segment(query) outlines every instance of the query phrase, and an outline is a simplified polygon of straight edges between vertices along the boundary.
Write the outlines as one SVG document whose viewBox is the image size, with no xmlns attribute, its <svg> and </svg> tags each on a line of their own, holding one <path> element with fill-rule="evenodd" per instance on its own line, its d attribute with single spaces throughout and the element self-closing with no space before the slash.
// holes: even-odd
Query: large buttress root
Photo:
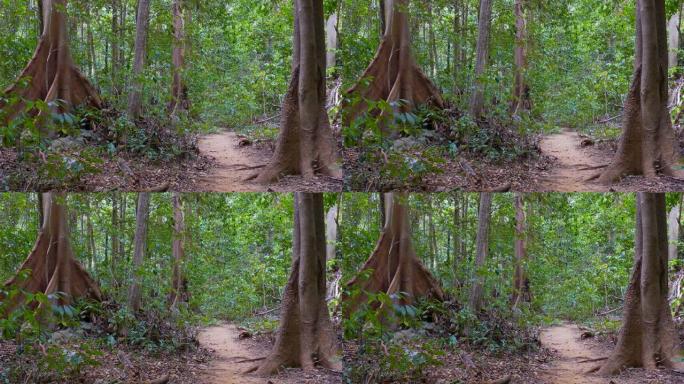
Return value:
<svg viewBox="0 0 684 384">
<path fill-rule="evenodd" d="M 361 279 L 357 277 L 347 283 L 347 288 L 359 289 L 359 294 L 345 298 L 345 311 L 347 316 L 355 311 L 367 301 L 367 293 L 375 293 L 382 292 L 392 296 L 402 293 L 400 300 L 402 304 L 410 304 L 422 297 L 444 300 L 444 294 L 437 281 L 417 257 L 413 248 L 409 223 L 407 204 L 407 194 L 385 194 L 387 210 L 385 227 L 372 254 L 363 267 L 361 271 L 373 271 L 368 279 Z"/>
<path fill-rule="evenodd" d="M 640 194 L 637 201 L 636 261 L 624 303 L 623 326 L 620 332 L 618 342 L 612 354 L 604 364 L 594 369 L 600 375 L 611 375 L 616 374 L 627 368 L 640 367 L 652 370 L 660 366 L 671 367 L 675 349 L 675 336 L 673 320 L 668 301 L 667 250 L 668 246 L 665 211 L 665 196 L 661 194 Z"/>
<path fill-rule="evenodd" d="M 9 110 L 5 114 L 9 121 L 23 110 L 25 104 L 24 100 L 32 101 L 41 100 L 50 103 L 60 100 L 66 103 L 58 107 L 63 113 L 76 106 L 85 105 L 98 109 L 102 107 L 102 102 L 98 93 L 90 83 L 81 73 L 74 64 L 69 50 L 66 21 L 66 0 L 44 0 L 44 29 L 33 57 L 20 75 L 18 81 L 4 92 L 6 96 L 16 96 L 20 98 L 18 102 L 8 106 Z M 0 108 L 6 107 L 0 104 Z"/>
<path fill-rule="evenodd" d="M 280 135 L 276 144 L 276 149 L 272 159 L 264 170 L 254 177 L 258 183 L 268 183 L 280 179 L 283 175 L 300 174 L 306 177 L 311 177 L 317 173 L 336 178 L 341 177 L 338 161 L 337 148 L 324 104 L 320 106 L 319 128 L 312 133 L 313 146 L 303 146 L 301 142 L 301 135 L 299 107 L 299 70 L 297 67 L 293 72 L 286 96 L 284 101 Z M 304 152 L 308 152 L 304 158 L 314 160 L 302 162 Z"/>
<path fill-rule="evenodd" d="M 64 205 L 64 195 L 48 193 L 43 196 L 43 207 L 45 214 L 42 226 L 35 245 L 28 257 L 22 265 L 20 271 L 30 270 L 30 275 L 27 279 L 13 278 L 4 285 L 8 287 L 18 288 L 22 291 L 32 293 L 40 292 L 49 295 L 57 293 L 66 294 L 58 299 L 61 304 L 69 304 L 78 298 L 87 298 L 99 301 L 102 300 L 102 295 L 97 284 L 78 261 L 74 257 L 70 243 L 66 212 Z M 8 312 L 14 310 L 24 302 L 25 298 L 20 294 L 9 304 Z"/>
<path fill-rule="evenodd" d="M 297 193 L 295 197 L 295 212 L 293 246 L 294 254 L 291 273 L 283 297 L 280 326 L 273 349 L 264 362 L 248 371 L 264 376 L 272 375 L 284 367 L 301 367 L 305 370 L 311 370 L 318 364 L 328 369 L 337 370 L 341 369 L 336 340 L 326 301 L 326 279 L 325 232 L 323 198 L 321 194 L 311 194 Z"/>
<path fill-rule="evenodd" d="M 326 109 L 326 91 L 325 82 L 326 60 L 324 18 L 322 0 L 296 0 L 293 63 L 292 76 L 283 105 L 283 114 L 280 133 L 273 158 L 264 170 L 253 178 L 260 183 L 269 183 L 289 174 L 300 174 L 306 179 L 311 179 L 318 173 L 336 178 L 342 178 L 342 173 L 338 163 L 337 144 L 334 139 Z"/>
<path fill-rule="evenodd" d="M 417 65 L 412 55 L 410 45 L 410 35 L 407 12 L 408 0 L 389 0 L 386 4 L 385 15 L 387 22 L 386 30 L 380 45 L 372 62 L 361 77 L 362 81 L 347 91 L 347 99 L 356 101 L 353 105 L 344 106 L 343 122 L 347 125 L 366 111 L 368 107 L 366 100 L 385 100 L 390 102 L 405 101 L 407 105 L 402 105 L 402 109 L 409 110 L 418 105 L 430 104 L 439 108 L 444 108 L 444 102 L 439 90 Z"/>
<path fill-rule="evenodd" d="M 666 175 L 675 175 L 671 165 L 678 160 L 679 153 L 674 138 L 674 132 L 668 109 L 668 52 L 666 34 L 666 24 L 664 4 L 660 1 L 654 2 L 639 0 L 637 8 L 637 37 L 634 75 L 624 108 L 623 135 L 620 142 L 618 151 L 609 167 L 596 177 L 600 183 L 609 184 L 627 175 L 641 175 L 654 178 L 659 172 Z"/>
</svg>

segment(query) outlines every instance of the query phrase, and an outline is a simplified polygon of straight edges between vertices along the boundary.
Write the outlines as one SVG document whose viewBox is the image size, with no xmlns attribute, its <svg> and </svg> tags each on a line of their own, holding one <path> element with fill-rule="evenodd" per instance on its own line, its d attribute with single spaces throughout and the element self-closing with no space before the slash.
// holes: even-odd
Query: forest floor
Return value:
<svg viewBox="0 0 684 384">
<path fill-rule="evenodd" d="M 583 135 L 570 129 L 563 129 L 558 133 L 532 137 L 526 145 L 528 154 L 512 161 L 491 161 L 480 156 L 464 153 L 455 158 L 443 159 L 443 163 L 435 164 L 441 171 L 425 175 L 419 184 L 389 185 L 383 180 L 363 179 L 374 172 L 371 168 L 365 169 L 359 160 L 360 150 L 348 147 L 344 152 L 346 179 L 353 179 L 355 184 L 352 188 L 359 189 L 359 184 L 365 184 L 362 190 L 401 190 L 427 192 L 444 192 L 456 190 L 480 192 L 484 191 L 503 192 L 509 191 L 522 192 L 632 192 L 636 191 L 659 192 L 678 191 L 684 189 L 684 172 L 677 170 L 677 177 L 661 176 L 650 180 L 640 176 L 629 176 L 612 185 L 602 185 L 590 180 L 609 164 L 617 149 L 617 139 L 598 139 Z"/>
<path fill-rule="evenodd" d="M 211 166 L 200 174 L 200 184 L 194 188 L 200 191 L 223 192 L 291 192 L 296 191 L 319 192 L 342 191 L 342 181 L 326 177 L 318 177 L 310 182 L 298 176 L 288 176 L 275 183 L 263 185 L 246 180 L 269 163 L 275 147 L 275 143 L 271 141 L 253 141 L 246 137 L 231 131 L 226 130 L 221 132 L 200 138 L 198 145 L 201 156 L 211 159 Z"/>
<path fill-rule="evenodd" d="M 268 378 L 263 378 L 243 373 L 250 368 L 259 364 L 260 360 L 267 356 L 272 346 L 273 340 L 269 337 L 245 335 L 237 326 L 229 323 L 224 323 L 219 325 L 203 329 L 199 335 L 199 342 L 202 347 L 212 352 L 212 358 L 201 376 L 204 384 L 289 384 L 302 383 L 307 384 L 320 383 L 324 384 L 341 383 L 341 375 L 333 372 L 322 370 L 317 370 L 313 372 L 304 372 L 300 369 L 286 369 L 279 374 Z"/>
</svg>

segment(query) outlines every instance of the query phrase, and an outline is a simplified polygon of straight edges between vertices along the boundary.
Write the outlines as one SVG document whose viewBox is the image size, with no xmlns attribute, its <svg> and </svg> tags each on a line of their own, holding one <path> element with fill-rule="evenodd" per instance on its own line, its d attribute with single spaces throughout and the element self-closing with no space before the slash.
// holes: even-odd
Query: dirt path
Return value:
<svg viewBox="0 0 684 384">
<path fill-rule="evenodd" d="M 540 147 L 543 154 L 557 159 L 557 165 L 542 182 L 545 190 L 560 192 L 591 192 L 606 191 L 606 188 L 586 180 L 598 172 L 596 167 L 607 164 L 610 160 L 601 157 L 590 147 L 582 147 L 582 137 L 575 131 L 565 129 L 560 133 L 547 136 L 541 140 Z"/>
<path fill-rule="evenodd" d="M 238 363 L 238 361 L 258 358 L 263 356 L 254 356 L 247 347 L 238 340 L 239 332 L 237 328 L 231 324 L 223 324 L 221 325 L 207 328 L 202 331 L 199 336 L 199 342 L 201 346 L 213 351 L 217 354 L 217 358 L 210 362 L 206 373 L 204 376 L 205 382 L 211 384 L 264 384 L 269 382 L 269 380 L 241 374 L 258 363 L 254 362 Z"/>
<path fill-rule="evenodd" d="M 253 167 L 264 165 L 268 162 L 269 158 L 263 158 L 263 154 L 251 146 L 240 146 L 240 138 L 235 132 L 223 131 L 223 132 L 202 137 L 199 141 L 198 145 L 201 154 L 215 159 L 217 166 L 211 169 L 208 174 L 203 176 L 200 180 L 201 186 L 200 190 L 214 192 L 267 192 L 267 187 L 244 180 L 257 172 Z"/>
<path fill-rule="evenodd" d="M 590 345 L 583 343 L 580 339 L 581 333 L 577 326 L 572 324 L 564 323 L 564 324 L 547 328 L 542 331 L 541 336 L 541 342 L 543 346 L 552 350 L 558 354 L 559 358 L 552 362 L 548 370 L 543 373 L 544 378 L 553 384 L 607 384 L 611 380 L 589 375 L 584 373 L 600 363 L 595 362 L 579 363 L 584 360 L 604 357 L 599 351 L 592 349 Z"/>
</svg>

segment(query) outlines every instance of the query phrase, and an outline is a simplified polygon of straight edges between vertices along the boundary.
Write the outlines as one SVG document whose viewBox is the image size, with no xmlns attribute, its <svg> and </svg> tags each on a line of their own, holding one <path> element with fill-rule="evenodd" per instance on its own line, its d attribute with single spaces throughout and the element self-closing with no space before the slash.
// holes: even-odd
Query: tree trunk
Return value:
<svg viewBox="0 0 684 384">
<path fill-rule="evenodd" d="M 42 100 L 48 103 L 53 111 L 61 113 L 69 112 L 75 106 L 86 105 L 98 109 L 102 107 L 102 102 L 97 92 L 93 87 L 74 65 L 69 49 L 66 20 L 66 12 L 67 0 L 43 0 L 43 11 L 44 29 L 32 59 L 19 76 L 19 80 L 5 91 L 5 96 L 15 95 L 22 99 L 15 104 L 7 106 L 7 117 L 8 121 L 14 118 L 23 108 L 26 101 Z M 27 85 L 23 86 L 23 79 L 30 79 Z M 6 108 L 1 103 L 0 108 Z"/>
<path fill-rule="evenodd" d="M 515 0 L 516 32 L 514 55 L 514 75 L 515 73 L 513 99 L 511 107 L 512 114 L 516 115 L 522 111 L 529 111 L 531 107 L 530 90 L 526 80 L 527 64 L 527 19 L 526 15 L 527 11 L 525 0 Z"/>
<path fill-rule="evenodd" d="M 183 0 L 173 0 L 172 8 L 173 12 L 174 28 L 174 33 L 172 59 L 172 67 L 173 73 L 171 101 L 169 105 L 169 110 L 172 115 L 176 115 L 179 111 L 187 112 L 190 107 L 190 103 L 188 95 L 188 90 L 184 80 L 186 42 L 185 29 L 185 12 Z"/>
<path fill-rule="evenodd" d="M 136 25 L 136 35 L 135 44 L 134 63 L 132 83 L 132 88 L 129 95 L 128 106 L 128 114 L 130 119 L 134 121 L 140 116 L 142 107 L 142 87 L 141 80 L 145 65 L 147 40 L 149 20 L 150 6 L 149 0 L 139 0 L 138 7 Z"/>
<path fill-rule="evenodd" d="M 476 313 L 480 310 L 483 292 L 484 279 L 480 274 L 480 269 L 483 268 L 486 262 L 489 250 L 489 233 L 491 217 L 492 193 L 481 193 L 480 204 L 478 218 L 478 229 L 476 243 L 477 248 L 476 255 L 474 277 L 473 287 L 470 295 L 469 304 L 472 311 Z"/>
<path fill-rule="evenodd" d="M 391 296 L 402 294 L 399 301 L 404 304 L 414 303 L 418 297 L 427 297 L 439 300 L 444 300 L 444 294 L 437 281 L 416 256 L 411 239 L 411 231 L 408 212 L 408 195 L 401 193 L 389 193 L 384 195 L 385 204 L 387 208 L 385 226 L 374 251 L 361 270 L 363 276 L 363 271 L 371 270 L 373 274 L 366 280 L 362 280 L 358 277 L 347 283 L 347 288 L 359 289 L 359 295 L 345 298 L 345 311 L 347 315 L 355 311 L 367 301 L 366 292 L 372 293 L 383 292 Z"/>
<path fill-rule="evenodd" d="M 668 301 L 667 231 L 665 194 L 639 193 L 637 201 L 636 259 L 635 265 L 625 299 L 623 318 L 623 324 L 616 347 L 605 364 L 597 368 L 599 375 L 612 375 L 631 367 L 642 367 L 652 371 L 659 366 L 671 367 L 676 346 L 673 320 Z"/>
<path fill-rule="evenodd" d="M 36 242 L 31 252 L 18 271 L 31 271 L 30 277 L 24 280 L 17 276 L 8 281 L 4 286 L 18 288 L 22 291 L 30 293 L 43 293 L 49 295 L 63 293 L 57 301 L 61 305 L 67 305 L 79 298 L 86 298 L 98 301 L 102 300 L 102 295 L 97 284 L 75 258 L 71 247 L 64 194 L 45 193 L 43 199 L 44 219 Z M 12 311 L 22 304 L 26 298 L 21 294 L 14 298 L 8 307 L 8 312 Z"/>
<path fill-rule="evenodd" d="M 515 196 L 516 219 L 515 238 L 515 258 L 514 262 L 515 266 L 514 271 L 513 294 L 511 298 L 512 307 L 515 308 L 522 302 L 528 303 L 531 302 L 530 282 L 526 272 L 527 254 L 527 224 L 526 219 L 524 195 L 518 192 Z"/>
<path fill-rule="evenodd" d="M 674 175 L 671 165 L 677 161 L 679 149 L 674 138 L 674 132 L 668 109 L 668 61 L 667 36 L 664 0 L 639 0 L 637 10 L 637 29 L 635 69 L 631 87 L 624 106 L 623 134 L 616 155 L 607 169 L 597 176 L 601 183 L 611 183 L 627 175 L 643 175 L 647 177 L 655 177 L 659 172 L 668 175 Z"/>
<path fill-rule="evenodd" d="M 338 158 L 336 145 L 325 107 L 326 103 L 326 92 L 325 79 L 326 67 L 325 32 L 322 0 L 297 0 L 294 34 L 293 71 L 288 91 L 284 101 L 281 128 L 274 155 L 269 164 L 261 173 L 252 177 L 261 183 L 270 183 L 288 174 L 300 174 L 307 179 L 313 178 L 316 172 L 338 178 L 342 176 L 337 162 Z"/>
<path fill-rule="evenodd" d="M 444 108 L 444 102 L 438 89 L 419 68 L 416 63 L 411 51 L 410 32 L 408 16 L 408 10 L 409 0 L 385 0 L 385 15 L 386 25 L 385 32 L 380 45 L 372 62 L 361 77 L 361 81 L 347 92 L 347 99 L 361 99 L 356 104 L 343 106 L 343 114 L 344 124 L 348 125 L 369 109 L 366 100 L 374 101 L 385 100 L 392 103 L 404 101 L 409 104 L 400 106 L 402 111 L 408 111 L 421 104 L 431 104 L 439 108 Z M 364 84 L 366 80 L 371 80 L 369 85 Z"/>
<path fill-rule="evenodd" d="M 337 13 L 333 13 L 328 19 L 326 23 L 326 64 L 327 68 L 334 68 L 337 64 L 336 60 L 338 45 L 338 31 L 337 27 L 338 23 L 338 17 Z"/>
<path fill-rule="evenodd" d="M 134 243 L 134 252 L 132 274 L 133 280 L 129 289 L 128 296 L 128 307 L 131 313 L 135 313 L 140 310 L 141 300 L 141 268 L 143 264 L 146 252 L 147 242 L 147 232 L 149 213 L 150 197 L 150 193 L 140 193 L 138 197 L 138 202 L 136 216 L 136 229 Z"/>
<path fill-rule="evenodd" d="M 177 309 L 180 303 L 185 303 L 189 302 L 189 293 L 187 289 L 187 281 L 183 273 L 185 260 L 184 248 L 185 234 L 185 225 L 182 199 L 180 193 L 173 193 L 172 199 L 173 201 L 174 223 L 173 250 L 172 291 L 169 300 L 171 309 Z"/>
<path fill-rule="evenodd" d="M 489 45 L 491 29 L 492 7 L 492 0 L 480 0 L 480 10 L 478 22 L 478 36 L 476 52 L 475 83 L 473 92 L 470 103 L 470 113 L 472 117 L 477 118 L 481 117 L 484 107 L 484 91 L 485 85 L 482 79 L 487 67 L 489 52 Z"/>
<path fill-rule="evenodd" d="M 262 364 L 249 370 L 260 375 L 272 375 L 283 367 L 302 367 L 305 371 L 313 370 L 315 362 L 326 368 L 337 370 L 342 368 L 339 359 L 336 339 L 325 299 L 326 286 L 325 231 L 323 198 L 322 194 L 296 193 L 293 244 L 293 259 L 291 273 L 283 296 L 280 326 L 273 349 Z"/>
<path fill-rule="evenodd" d="M 680 13 L 678 12 L 672 16 L 668 22 L 667 32 L 668 34 L 668 67 L 673 68 L 678 66 L 679 45 L 680 39 Z"/>
</svg>

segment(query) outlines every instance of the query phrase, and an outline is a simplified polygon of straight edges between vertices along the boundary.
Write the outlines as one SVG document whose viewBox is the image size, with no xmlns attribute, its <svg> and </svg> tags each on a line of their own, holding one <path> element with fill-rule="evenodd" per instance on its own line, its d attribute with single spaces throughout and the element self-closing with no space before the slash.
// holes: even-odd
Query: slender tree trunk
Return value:
<svg viewBox="0 0 684 384">
<path fill-rule="evenodd" d="M 652 371 L 659 366 L 672 367 L 672 360 L 676 347 L 674 325 L 668 301 L 668 272 L 666 207 L 664 194 L 639 193 L 637 201 L 637 225 L 636 234 L 635 265 L 625 299 L 623 318 L 623 326 L 618 338 L 618 343 L 606 363 L 596 369 L 600 375 L 612 375 L 631 367 L 642 367 Z"/>
<path fill-rule="evenodd" d="M 480 10 L 478 24 L 478 36 L 476 54 L 475 83 L 473 92 L 470 103 L 470 114 L 475 118 L 481 117 L 484 107 L 484 98 L 485 84 L 482 79 L 487 69 L 489 53 L 489 45 L 491 29 L 492 7 L 492 0 L 480 0 Z"/>
<path fill-rule="evenodd" d="M 136 33 L 135 46 L 133 74 L 131 91 L 129 95 L 128 110 L 128 115 L 131 120 L 137 120 L 141 113 L 142 105 L 142 76 L 145 65 L 148 30 L 149 21 L 150 5 L 149 0 L 138 0 L 138 7 L 136 25 Z"/>
<path fill-rule="evenodd" d="M 517 193 L 515 196 L 516 220 L 515 250 L 514 271 L 513 294 L 511 298 L 512 307 L 515 308 L 522 302 L 528 303 L 531 302 L 530 282 L 526 272 L 527 254 L 527 224 L 525 208 L 525 202 L 523 194 Z"/>
<path fill-rule="evenodd" d="M 29 279 L 22 279 L 17 276 L 7 282 L 5 287 L 15 287 L 24 292 L 33 293 L 43 293 L 49 295 L 63 293 L 55 301 L 61 305 L 71 304 L 75 299 L 86 298 L 101 301 L 102 295 L 97 284 L 75 258 L 71 246 L 67 216 L 65 194 L 45 193 L 43 197 L 44 220 L 36 242 L 31 252 L 18 271 L 31 271 Z M 21 294 L 12 299 L 7 311 L 12 312 L 25 301 L 25 296 Z"/>
<path fill-rule="evenodd" d="M 171 102 L 169 106 L 169 110 L 173 116 L 181 111 L 186 112 L 190 109 L 190 103 L 188 95 L 188 90 L 184 80 L 186 43 L 185 21 L 185 10 L 183 0 L 173 0 L 172 8 L 173 12 L 174 28 L 174 33 L 172 59 L 172 64 L 173 74 Z"/>
<path fill-rule="evenodd" d="M 512 114 L 516 115 L 522 111 L 529 111 L 531 108 L 530 91 L 526 80 L 527 64 L 527 5 L 526 0 L 515 0 L 516 32 L 514 55 L 514 71 L 515 75 L 514 84 L 513 99 L 511 107 Z"/>
<path fill-rule="evenodd" d="M 637 31 L 635 69 L 631 87 L 625 103 L 625 109 L 623 125 L 623 134 L 616 155 L 607 169 L 598 175 L 599 182 L 609 184 L 627 175 L 643 175 L 647 177 L 654 177 L 659 173 L 674 175 L 672 165 L 679 157 L 679 149 L 675 139 L 668 108 L 668 62 L 667 33 L 664 0 L 639 0 L 637 10 Z"/>
<path fill-rule="evenodd" d="M 489 234 L 491 217 L 492 193 L 480 193 L 480 205 L 478 217 L 478 229 L 476 242 L 477 246 L 473 284 L 469 302 L 471 310 L 476 313 L 479 312 L 482 300 L 484 281 L 484 277 L 480 275 L 480 271 L 485 265 L 488 256 L 489 248 Z"/>
<path fill-rule="evenodd" d="M 121 0 L 111 0 L 112 18 L 112 22 L 111 59 L 111 74 L 112 90 L 113 94 L 118 95 L 120 94 L 119 82 L 120 74 L 120 49 L 119 30 L 122 27 L 119 25 L 120 7 Z"/>
<path fill-rule="evenodd" d="M 337 163 L 338 158 L 336 145 L 326 110 L 326 90 L 325 81 L 326 65 L 325 32 L 322 0 L 297 0 L 293 58 L 293 71 L 288 91 L 283 106 L 283 115 L 281 123 L 281 130 L 276 146 L 275 152 L 268 166 L 259 174 L 252 177 L 261 183 L 270 183 L 288 174 L 300 174 L 307 179 L 313 178 L 316 172 L 338 178 L 342 176 L 341 171 Z"/>
<path fill-rule="evenodd" d="M 180 303 L 187 303 L 189 299 L 187 288 L 187 282 L 184 275 L 185 251 L 184 253 L 185 231 L 185 224 L 182 197 L 179 193 L 173 193 L 172 199 L 173 201 L 174 223 L 173 252 L 172 291 L 169 300 L 171 309 L 177 309 Z"/>
<path fill-rule="evenodd" d="M 131 313 L 135 313 L 140 310 L 141 302 L 141 270 L 145 257 L 147 245 L 147 231 L 149 215 L 150 193 L 139 193 L 138 200 L 136 218 L 136 227 L 134 243 L 135 245 L 132 268 L 132 282 L 128 294 L 128 308 Z"/>
<path fill-rule="evenodd" d="M 363 271 L 372 271 L 370 276 L 366 281 L 358 277 L 347 283 L 347 287 L 354 290 L 358 289 L 360 293 L 356 296 L 343 298 L 345 305 L 345 312 L 347 316 L 355 311 L 367 301 L 366 293 L 384 292 L 392 297 L 402 293 L 397 300 L 402 303 L 407 304 L 415 302 L 419 297 L 426 297 L 440 300 L 444 300 L 444 295 L 437 281 L 416 256 L 411 239 L 411 231 L 408 210 L 408 194 L 391 193 L 384 196 L 387 209 L 385 226 L 373 253 L 361 270 L 360 276 L 364 275 Z"/>
<path fill-rule="evenodd" d="M 301 367 L 305 370 L 313 370 L 315 362 L 326 368 L 337 370 L 342 368 L 339 358 L 336 339 L 325 299 L 326 286 L 325 231 L 323 196 L 319 194 L 296 193 L 293 245 L 293 255 L 292 270 L 283 297 L 283 305 L 279 330 L 274 347 L 262 364 L 249 370 L 261 375 L 270 375 L 285 367 Z"/>
</svg>

